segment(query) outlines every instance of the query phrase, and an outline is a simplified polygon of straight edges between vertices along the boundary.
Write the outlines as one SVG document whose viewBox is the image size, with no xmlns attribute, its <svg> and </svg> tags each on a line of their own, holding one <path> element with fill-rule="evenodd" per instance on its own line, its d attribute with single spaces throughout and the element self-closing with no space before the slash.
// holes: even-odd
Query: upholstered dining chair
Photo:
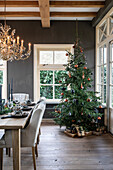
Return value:
<svg viewBox="0 0 113 170">
<path fill-rule="evenodd" d="M 32 153 L 34 166 L 34 170 L 36 170 L 36 161 L 35 152 L 36 148 L 35 147 L 37 143 L 37 138 L 42 119 L 45 109 L 45 105 L 46 105 L 44 101 L 42 101 L 32 115 L 32 117 L 31 117 L 29 125 L 24 129 L 21 130 L 21 147 L 31 147 L 32 149 Z M 12 135 L 11 130 L 7 130 L 4 136 L 1 140 L 2 143 L 0 145 L 0 153 L 2 156 L 3 152 L 3 148 L 11 148 L 12 146 Z M 3 155 L 2 157 L 1 155 L 1 163 L 2 161 Z M 0 169 L 2 170 L 2 168 Z"/>
</svg>

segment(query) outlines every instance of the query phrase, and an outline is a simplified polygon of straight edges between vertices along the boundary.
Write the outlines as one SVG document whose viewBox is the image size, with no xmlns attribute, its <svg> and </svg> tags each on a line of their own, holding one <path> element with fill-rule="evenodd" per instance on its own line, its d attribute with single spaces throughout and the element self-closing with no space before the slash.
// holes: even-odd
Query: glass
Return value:
<svg viewBox="0 0 113 170">
<path fill-rule="evenodd" d="M 110 30 L 110 34 L 113 34 L 113 15 L 111 15 L 110 18 L 110 25 L 109 30 L 110 28 L 109 32 Z"/>
<path fill-rule="evenodd" d="M 40 86 L 40 97 L 44 97 L 48 99 L 53 99 L 53 86 Z"/>
<path fill-rule="evenodd" d="M 61 99 L 61 97 L 62 87 L 60 86 L 55 86 L 55 99 Z"/>
<path fill-rule="evenodd" d="M 3 72 L 4 71 L 0 70 L 0 84 L 3 84 Z"/>
<path fill-rule="evenodd" d="M 110 105 L 113 109 L 113 86 L 110 86 L 110 95 L 111 93 L 110 100 Z"/>
<path fill-rule="evenodd" d="M 107 68 L 106 67 L 108 66 L 104 65 L 104 84 L 106 84 L 107 76 L 106 78 L 107 74 L 106 76 L 107 72 Z"/>
<path fill-rule="evenodd" d="M 101 71 L 100 75 L 101 75 L 100 79 L 100 83 L 103 84 L 103 66 L 101 66 Z"/>
<path fill-rule="evenodd" d="M 65 75 L 66 71 L 60 70 L 58 72 L 58 70 L 54 72 L 55 82 L 55 84 L 62 84 L 60 83 L 65 82 Z"/>
<path fill-rule="evenodd" d="M 67 64 L 68 62 L 68 56 L 66 56 L 66 53 L 68 52 L 64 51 L 54 51 L 54 64 Z"/>
<path fill-rule="evenodd" d="M 106 85 L 104 85 L 104 99 L 103 103 L 106 104 Z"/>
<path fill-rule="evenodd" d="M 107 22 L 105 21 L 102 26 L 99 27 L 99 41 L 101 42 L 105 40 L 106 39 L 107 31 Z"/>
<path fill-rule="evenodd" d="M 40 57 L 39 58 L 40 64 L 53 64 L 53 51 L 40 51 L 40 56 L 39 54 Z"/>
<path fill-rule="evenodd" d="M 41 72 L 40 70 L 40 84 L 53 84 L 53 71 L 48 70 L 44 71 L 46 70 L 42 70 Z"/>
<path fill-rule="evenodd" d="M 113 61 L 113 43 L 111 43 L 110 46 L 110 61 Z"/>
</svg>

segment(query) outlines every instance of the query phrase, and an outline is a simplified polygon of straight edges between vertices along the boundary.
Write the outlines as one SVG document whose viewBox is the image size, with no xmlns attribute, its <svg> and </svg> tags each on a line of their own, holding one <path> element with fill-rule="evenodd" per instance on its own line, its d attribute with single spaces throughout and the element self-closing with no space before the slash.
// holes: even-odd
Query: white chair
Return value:
<svg viewBox="0 0 113 170">
<path fill-rule="evenodd" d="M 29 100 L 29 94 L 23 93 L 14 93 L 13 96 L 13 100 L 16 101 L 16 100 L 21 103 L 26 101 Z"/>
<path fill-rule="evenodd" d="M 37 142 L 37 138 L 43 115 L 45 110 L 45 105 L 46 107 L 45 101 L 42 101 L 39 105 L 37 109 L 35 109 L 35 110 L 32 114 L 29 125 L 24 129 L 21 130 L 21 147 L 32 147 L 32 151 L 34 167 L 34 170 L 36 170 L 36 163 L 35 154 Z M 4 136 L 1 140 L 2 144 L 0 144 L 0 154 L 2 155 L 3 153 L 3 148 L 12 148 L 12 135 L 11 130 L 6 130 L 6 132 Z M 1 155 L 1 159 L 0 161 L 2 161 L 3 155 L 2 157 Z M 2 167 L 2 164 L 1 165 Z"/>
</svg>

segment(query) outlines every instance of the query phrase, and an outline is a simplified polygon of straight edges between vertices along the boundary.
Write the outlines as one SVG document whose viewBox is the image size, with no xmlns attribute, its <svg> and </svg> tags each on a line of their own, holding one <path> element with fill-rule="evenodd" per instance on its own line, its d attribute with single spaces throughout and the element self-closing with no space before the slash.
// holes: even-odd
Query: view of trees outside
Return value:
<svg viewBox="0 0 113 170">
<path fill-rule="evenodd" d="M 62 82 L 64 81 L 64 77 L 62 77 L 62 73 L 66 72 L 63 70 L 57 70 L 53 71 L 49 70 L 43 70 L 41 71 L 40 72 L 40 94 L 41 98 L 43 96 L 47 98 L 48 99 L 60 99 L 61 93 L 61 89 L 60 84 L 61 80 Z"/>
</svg>

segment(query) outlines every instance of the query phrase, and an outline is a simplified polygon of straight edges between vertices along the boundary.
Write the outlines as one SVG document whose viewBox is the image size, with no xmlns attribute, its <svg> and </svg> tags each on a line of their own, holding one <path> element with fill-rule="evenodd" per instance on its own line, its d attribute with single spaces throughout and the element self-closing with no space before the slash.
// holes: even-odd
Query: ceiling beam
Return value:
<svg viewBox="0 0 113 170">
<path fill-rule="evenodd" d="M 39 5 L 38 1 L 6 1 L 6 6 L 9 7 L 39 7 Z M 0 1 L 0 7 L 4 7 L 4 1 Z"/>
<path fill-rule="evenodd" d="M 88 7 L 86 8 L 90 7 L 97 8 L 97 7 L 101 8 L 104 7 L 105 3 L 104 1 L 50 1 L 49 4 L 50 2 L 50 7 Z M 41 2 L 41 0 L 38 0 L 40 1 L 38 2 L 39 1 L 6 1 L 6 6 L 9 7 L 39 7 L 39 3 L 40 2 Z M 3 7 L 4 5 L 4 1 L 0 1 L 0 7 Z M 48 3 L 48 1 L 48 0 L 47 1 L 47 2 L 45 0 L 44 2 L 46 3 Z M 43 1 L 43 0 L 42 1 L 43 4 Z"/>
<path fill-rule="evenodd" d="M 95 8 L 100 7 L 98 8 L 104 7 L 105 3 L 104 1 L 50 1 L 50 7 L 91 7 Z"/>
<path fill-rule="evenodd" d="M 41 19 L 42 27 L 50 27 L 50 15 L 49 4 L 49 0 L 40 0 L 38 1 L 39 3 L 40 13 Z"/>
<path fill-rule="evenodd" d="M 95 12 L 51 12 L 51 15 L 49 16 L 54 17 L 95 17 L 97 13 Z"/>
<path fill-rule="evenodd" d="M 3 16 L 10 17 L 40 17 L 40 12 L 0 12 L 0 17 L 5 17 Z"/>
<path fill-rule="evenodd" d="M 51 12 L 50 15 L 50 17 L 95 17 L 97 13 L 95 12 Z M 3 12 L 0 12 L 0 17 L 5 17 L 3 16 L 10 17 L 41 17 L 41 16 L 40 12 L 5 12 L 7 13 Z M 43 18 L 41 19 L 45 22 L 42 24 L 46 24 L 42 26 L 50 26 L 50 19 L 48 18 Z"/>
</svg>

